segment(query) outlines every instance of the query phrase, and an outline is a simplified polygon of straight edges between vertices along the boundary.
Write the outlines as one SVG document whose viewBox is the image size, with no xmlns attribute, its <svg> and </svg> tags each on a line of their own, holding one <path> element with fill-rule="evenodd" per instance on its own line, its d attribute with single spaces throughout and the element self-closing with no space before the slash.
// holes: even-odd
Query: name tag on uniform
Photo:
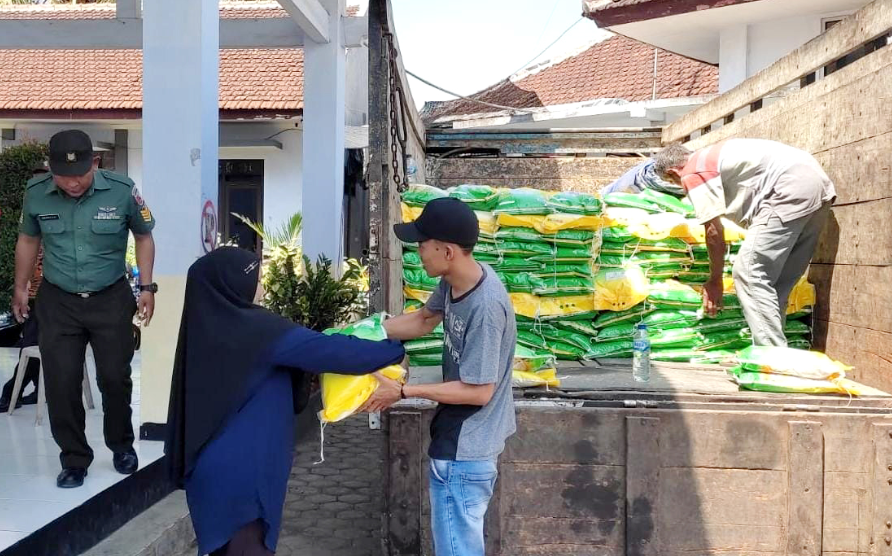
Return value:
<svg viewBox="0 0 892 556">
<path fill-rule="evenodd" d="M 120 220 L 122 217 L 116 214 L 117 207 L 99 207 L 97 214 L 93 219 L 100 220 Z"/>
<path fill-rule="evenodd" d="M 43 221 L 48 221 L 57 220 L 61 219 L 59 214 L 42 214 L 37 216 L 38 220 Z"/>
</svg>

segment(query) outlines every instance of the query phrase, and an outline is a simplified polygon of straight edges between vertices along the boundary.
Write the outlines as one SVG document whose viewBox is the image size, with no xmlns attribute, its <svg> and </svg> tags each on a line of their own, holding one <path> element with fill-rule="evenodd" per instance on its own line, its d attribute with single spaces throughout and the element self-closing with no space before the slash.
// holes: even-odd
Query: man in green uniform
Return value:
<svg viewBox="0 0 892 556">
<path fill-rule="evenodd" d="M 98 168 L 99 158 L 94 156 L 91 138 L 79 129 L 54 134 L 49 145 L 50 173 L 28 181 L 16 253 L 13 313 L 21 323 L 28 318 L 28 286 L 42 241 L 44 253 L 42 281 L 35 306 L 40 324 L 39 341 L 52 435 L 60 448 L 62 469 L 56 484 L 63 489 L 81 486 L 94 456 L 85 436 L 85 411 L 81 400 L 84 358 L 87 344 L 91 345 L 96 361 L 97 382 L 103 397 L 105 443 L 112 451 L 115 470 L 129 475 L 138 469 L 131 418 L 131 361 L 134 353 L 133 318 L 136 311 L 146 326 L 152 318 L 156 285 L 151 283 L 155 251 L 151 233 L 156 221 L 130 179 Z M 142 284 L 138 305 L 125 277 L 125 256 L 129 231 L 133 233 Z"/>
</svg>

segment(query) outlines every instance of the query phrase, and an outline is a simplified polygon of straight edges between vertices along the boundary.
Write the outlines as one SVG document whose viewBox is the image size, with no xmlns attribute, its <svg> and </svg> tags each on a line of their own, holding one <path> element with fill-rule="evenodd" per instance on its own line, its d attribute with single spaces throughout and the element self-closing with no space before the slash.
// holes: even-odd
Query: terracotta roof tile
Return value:
<svg viewBox="0 0 892 556">
<path fill-rule="evenodd" d="M 716 93 L 718 89 L 718 69 L 714 66 L 686 58 L 625 37 L 614 36 L 593 46 L 583 52 L 516 81 L 506 80 L 475 94 L 471 98 L 495 104 L 517 108 L 530 108 L 574 103 L 609 98 L 623 99 L 630 102 L 648 100 L 653 97 L 655 50 L 657 59 L 656 98 L 662 99 L 695 96 Z M 426 119 L 432 121 L 442 117 L 492 112 L 499 109 L 460 99 L 440 103 L 432 109 Z"/>
<path fill-rule="evenodd" d="M 66 5 L 47 4 L 49 5 L 13 5 L 0 7 L 0 19 L 38 19 L 42 20 L 83 19 L 114 19 L 116 11 L 114 4 Z M 229 19 L 252 18 L 260 19 L 289 17 L 286 11 L 276 2 L 240 3 L 228 3 L 224 0 L 220 5 L 221 18 Z M 357 16 L 360 7 L 355 5 L 346 7 L 347 16 Z"/>
<path fill-rule="evenodd" d="M 0 50 L 0 110 L 103 110 L 142 109 L 142 52 L 137 50 Z M 220 110 L 270 110 L 297 111 L 303 108 L 303 52 L 299 49 L 221 49 L 220 68 Z"/>
</svg>

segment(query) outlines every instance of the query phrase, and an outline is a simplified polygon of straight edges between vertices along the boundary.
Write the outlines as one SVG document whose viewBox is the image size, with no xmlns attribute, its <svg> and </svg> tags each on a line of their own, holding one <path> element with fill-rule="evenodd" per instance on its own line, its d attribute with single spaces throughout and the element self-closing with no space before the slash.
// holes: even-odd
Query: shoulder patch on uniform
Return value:
<svg viewBox="0 0 892 556">
<path fill-rule="evenodd" d="M 135 184 L 133 180 L 126 176 L 109 171 L 108 170 L 100 169 L 99 172 L 109 181 L 124 185 L 128 187 L 133 188 Z"/>
<path fill-rule="evenodd" d="M 47 172 L 46 174 L 37 176 L 32 178 L 27 181 L 26 189 L 29 189 L 41 184 L 45 184 L 52 181 L 52 174 Z"/>
<path fill-rule="evenodd" d="M 131 189 L 132 195 L 138 206 L 141 208 L 145 207 L 145 201 L 141 196 L 138 188 L 134 186 Z"/>
</svg>

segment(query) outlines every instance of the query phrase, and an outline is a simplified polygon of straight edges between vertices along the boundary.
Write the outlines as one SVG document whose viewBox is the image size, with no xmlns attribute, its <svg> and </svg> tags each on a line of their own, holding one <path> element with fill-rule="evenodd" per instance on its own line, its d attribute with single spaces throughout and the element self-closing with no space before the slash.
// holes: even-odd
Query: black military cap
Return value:
<svg viewBox="0 0 892 556">
<path fill-rule="evenodd" d="M 93 153 L 92 140 L 85 132 L 78 130 L 66 130 L 53 135 L 49 144 L 49 165 L 53 174 L 63 176 L 82 176 L 88 173 L 93 163 Z"/>
</svg>

